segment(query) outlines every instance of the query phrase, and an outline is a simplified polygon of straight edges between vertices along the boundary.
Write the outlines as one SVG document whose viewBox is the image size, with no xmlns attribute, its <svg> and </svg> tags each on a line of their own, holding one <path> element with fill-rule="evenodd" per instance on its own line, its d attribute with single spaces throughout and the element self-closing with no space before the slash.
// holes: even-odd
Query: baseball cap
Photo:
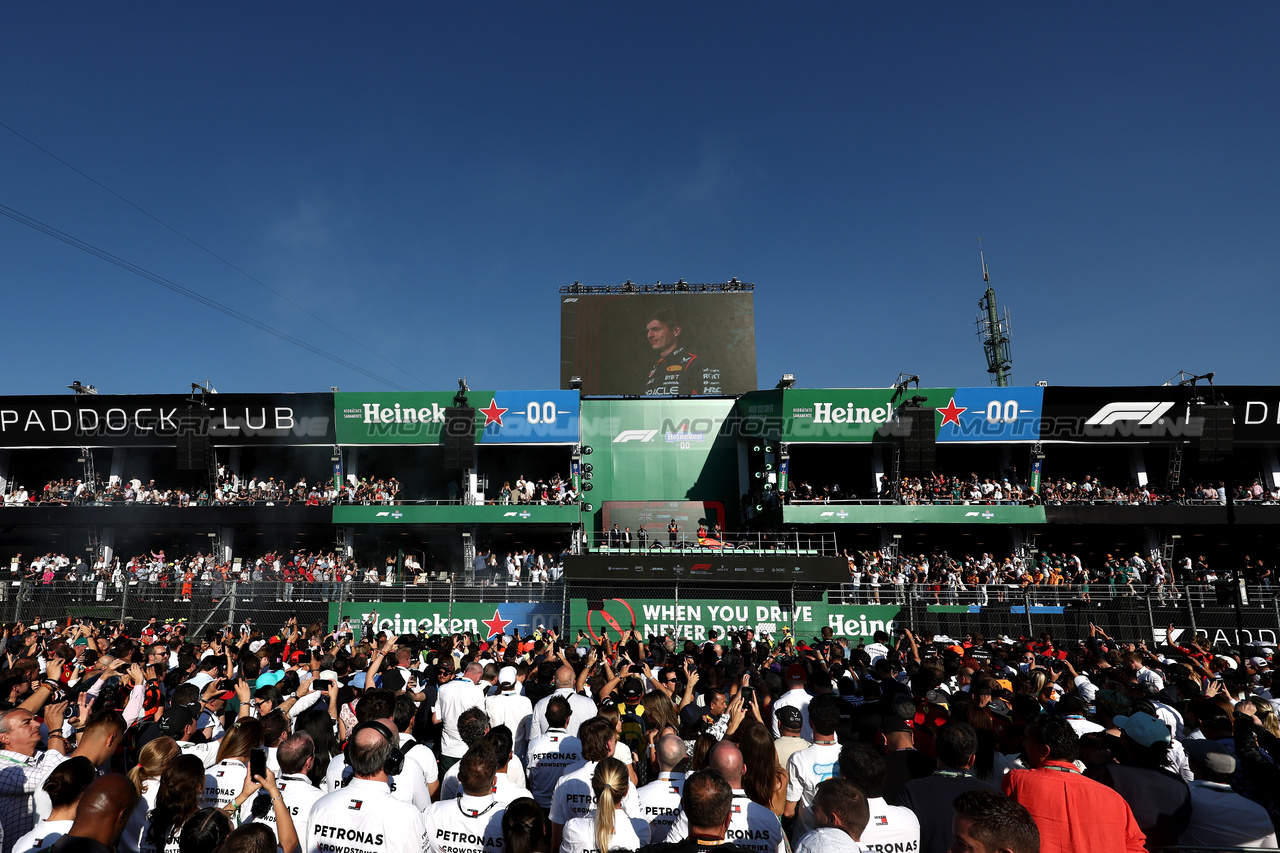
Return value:
<svg viewBox="0 0 1280 853">
<path fill-rule="evenodd" d="M 803 722 L 801 713 L 798 708 L 791 706 L 784 706 L 778 708 L 775 713 L 780 729 L 784 729 L 796 731 L 801 730 L 803 726 Z"/>
<path fill-rule="evenodd" d="M 804 682 L 807 678 L 807 674 L 803 665 L 798 663 L 793 663 L 787 667 L 786 674 L 788 680 L 793 681 Z"/>
<path fill-rule="evenodd" d="M 1269 662 L 1266 658 L 1259 656 L 1255 656 L 1250 659 L 1250 663 L 1254 666 L 1260 668 L 1269 666 Z"/>
<path fill-rule="evenodd" d="M 1131 715 L 1119 715 L 1114 718 L 1115 724 L 1131 739 L 1144 747 L 1149 747 L 1157 743 L 1171 743 L 1171 735 L 1167 726 L 1156 718 L 1144 712 L 1137 712 Z"/>
<path fill-rule="evenodd" d="M 913 731 L 912 727 L 905 721 L 889 714 L 882 718 L 879 729 L 882 734 L 896 733 L 901 732 L 909 732 Z"/>
<path fill-rule="evenodd" d="M 1235 773 L 1237 766 L 1237 761 L 1235 757 L 1228 749 L 1217 742 L 1205 739 L 1187 739 L 1183 745 L 1190 759 L 1201 764 L 1212 773 L 1229 776 Z"/>
<path fill-rule="evenodd" d="M 500 669 L 498 680 L 498 684 L 505 686 L 514 686 L 517 682 L 517 671 L 515 667 L 511 666 L 505 666 Z"/>
<path fill-rule="evenodd" d="M 635 700 L 643 697 L 643 688 L 638 678 L 628 678 L 623 687 L 622 692 L 623 698 L 629 700 Z"/>
<path fill-rule="evenodd" d="M 184 706 L 172 706 L 164 711 L 159 721 L 159 727 L 162 732 L 171 736 L 181 735 L 186 726 L 194 720 L 193 714 Z"/>
</svg>

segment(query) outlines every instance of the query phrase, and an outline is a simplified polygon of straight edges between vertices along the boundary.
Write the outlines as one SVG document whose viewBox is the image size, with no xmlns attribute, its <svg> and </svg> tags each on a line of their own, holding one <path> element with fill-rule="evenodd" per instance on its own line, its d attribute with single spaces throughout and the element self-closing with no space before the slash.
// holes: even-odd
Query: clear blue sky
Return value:
<svg viewBox="0 0 1280 853">
<path fill-rule="evenodd" d="M 976 241 L 982 236 L 995 287 L 1013 316 L 1016 383 L 1157 384 L 1181 369 L 1217 372 L 1220 383 L 1275 383 L 1280 289 L 1280 7 L 1276 3 L 988 4 L 144 3 L 6 4 L 0 14 L 0 120 L 368 346 L 364 349 L 235 272 L 7 131 L 0 129 L 0 202 L 411 388 L 448 388 L 464 373 L 473 387 L 546 388 L 558 383 L 558 285 L 741 279 L 755 282 L 760 384 L 792 371 L 804 386 L 886 386 L 904 369 L 935 385 L 987 384 L 973 321 L 982 288 Z M 0 218 L 5 358 L 0 393 L 60 393 L 74 379 L 114 392 L 180 392 L 206 378 L 222 391 L 374 390 L 387 386 L 243 325 L 8 219 Z"/>
</svg>

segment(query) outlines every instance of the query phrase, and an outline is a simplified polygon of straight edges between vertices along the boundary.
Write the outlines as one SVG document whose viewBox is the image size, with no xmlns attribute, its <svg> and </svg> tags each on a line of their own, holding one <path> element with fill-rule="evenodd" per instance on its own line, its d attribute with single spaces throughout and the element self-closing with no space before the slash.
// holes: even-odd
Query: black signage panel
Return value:
<svg viewBox="0 0 1280 853">
<path fill-rule="evenodd" d="M 206 407 L 184 395 L 126 395 L 16 396 L 0 398 L 0 448 L 29 448 L 141 446 L 175 446 L 179 435 L 208 435 L 216 446 L 283 445 L 334 445 L 333 394 L 216 394 L 205 397 Z"/>
<path fill-rule="evenodd" d="M 642 552 L 567 556 L 564 560 L 564 576 L 569 581 L 640 581 L 724 584 L 736 582 L 838 584 L 848 581 L 848 562 L 842 558 L 810 556 L 765 555 L 742 552 L 702 550 L 696 553 L 665 552 L 660 547 Z"/>
<path fill-rule="evenodd" d="M 1212 390 L 1203 383 L 1194 389 L 1186 386 L 1049 387 L 1044 388 L 1040 438 L 1042 442 L 1159 443 L 1198 440 L 1204 433 L 1204 421 L 1193 402 L 1197 398 L 1206 403 L 1217 401 L 1230 404 L 1234 411 L 1234 441 L 1249 443 L 1268 443 L 1280 441 L 1280 386 L 1219 386 Z"/>
</svg>

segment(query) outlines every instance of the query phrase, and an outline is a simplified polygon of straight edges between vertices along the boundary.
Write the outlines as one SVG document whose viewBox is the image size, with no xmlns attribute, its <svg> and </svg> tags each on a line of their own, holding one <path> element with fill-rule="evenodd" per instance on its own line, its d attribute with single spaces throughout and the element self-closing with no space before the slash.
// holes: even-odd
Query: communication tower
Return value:
<svg viewBox="0 0 1280 853">
<path fill-rule="evenodd" d="M 980 238 L 980 258 L 984 280 L 987 286 L 984 296 L 979 301 L 980 311 L 976 319 L 977 333 L 982 342 L 988 366 L 987 371 L 991 376 L 991 384 L 1003 387 L 1011 385 L 1012 360 L 1011 355 L 1011 324 L 1007 307 L 1002 318 L 997 307 L 995 292 L 990 283 L 989 272 L 981 246 Z"/>
</svg>

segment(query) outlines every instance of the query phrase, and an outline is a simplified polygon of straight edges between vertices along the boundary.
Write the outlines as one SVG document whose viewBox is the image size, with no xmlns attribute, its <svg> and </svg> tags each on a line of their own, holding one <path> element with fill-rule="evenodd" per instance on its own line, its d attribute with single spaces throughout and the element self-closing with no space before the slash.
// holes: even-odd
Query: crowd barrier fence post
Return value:
<svg viewBox="0 0 1280 853">
<path fill-rule="evenodd" d="M 1148 616 L 1148 620 L 1149 634 L 1153 642 L 1156 642 L 1155 627 L 1155 621 L 1151 603 L 1150 593 L 1149 591 L 1142 596 L 1145 602 Z"/>
<path fill-rule="evenodd" d="M 1031 610 L 1032 602 L 1029 589 L 1024 595 L 1024 613 L 1026 620 L 1029 640 L 1035 636 Z"/>
</svg>

